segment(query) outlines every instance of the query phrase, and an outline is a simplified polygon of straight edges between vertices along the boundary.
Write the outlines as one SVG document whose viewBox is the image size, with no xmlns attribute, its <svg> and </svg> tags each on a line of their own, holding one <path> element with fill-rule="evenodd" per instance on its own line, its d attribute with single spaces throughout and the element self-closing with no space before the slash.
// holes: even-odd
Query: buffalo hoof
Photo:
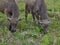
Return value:
<svg viewBox="0 0 60 45">
<path fill-rule="evenodd" d="M 25 21 L 27 25 L 28 23 L 27 19 L 26 21 Z"/>
<path fill-rule="evenodd" d="M 44 29 L 40 30 L 41 33 L 46 34 L 48 33 L 48 30 L 42 30 Z"/>
<path fill-rule="evenodd" d="M 8 30 L 13 33 L 17 31 L 15 30 Z"/>
</svg>

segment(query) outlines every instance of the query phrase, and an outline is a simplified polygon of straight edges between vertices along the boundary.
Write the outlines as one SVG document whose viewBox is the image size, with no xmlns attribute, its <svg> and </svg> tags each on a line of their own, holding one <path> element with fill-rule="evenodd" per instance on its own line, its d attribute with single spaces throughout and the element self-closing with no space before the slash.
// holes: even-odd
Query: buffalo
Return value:
<svg viewBox="0 0 60 45">
<path fill-rule="evenodd" d="M 43 29 L 42 28 L 41 33 L 43 31 L 45 34 L 47 31 L 47 30 L 50 20 L 48 18 L 47 12 L 46 5 L 44 0 L 26 0 L 25 5 L 25 19 L 27 24 L 27 19 L 28 13 L 31 13 L 33 18 L 33 20 L 36 24 L 37 21 L 39 25 L 42 25 Z"/>
<path fill-rule="evenodd" d="M 0 0 L 0 12 L 1 12 L 6 15 L 8 20 L 9 20 L 9 29 L 11 32 L 15 32 L 16 31 L 15 27 L 16 29 L 17 23 L 20 19 L 18 18 L 19 14 L 19 10 L 15 0 Z"/>
</svg>

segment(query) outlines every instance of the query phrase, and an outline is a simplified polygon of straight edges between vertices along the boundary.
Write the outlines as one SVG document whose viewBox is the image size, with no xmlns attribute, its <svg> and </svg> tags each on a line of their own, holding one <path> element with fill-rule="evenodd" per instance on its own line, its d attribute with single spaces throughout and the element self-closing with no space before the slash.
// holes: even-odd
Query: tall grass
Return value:
<svg viewBox="0 0 60 45">
<path fill-rule="evenodd" d="M 36 25 L 35 26 L 32 18 L 32 16 L 30 13 L 28 16 L 28 24 L 26 24 L 25 20 L 18 22 L 17 29 L 18 30 L 14 33 L 11 33 L 8 29 L 8 20 L 6 20 L 6 15 L 5 15 L 1 13 L 0 14 L 0 45 L 60 45 L 60 15 L 59 17 L 60 13 L 59 14 L 60 11 L 60 0 L 46 0 L 47 9 L 48 14 L 49 18 L 54 18 L 54 19 L 49 25 L 48 31 L 50 31 L 48 33 L 44 35 L 42 34 L 40 34 L 39 30 L 40 32 L 40 28 Z M 25 13 L 24 12 L 25 8 L 24 10 L 25 4 L 25 2 L 18 2 L 19 10 L 19 14 L 20 12 L 19 16 L 20 14 L 19 18 L 25 18 Z M 49 13 L 48 11 L 50 10 L 54 10 L 52 9 L 56 10 L 54 12 L 50 11 Z"/>
</svg>

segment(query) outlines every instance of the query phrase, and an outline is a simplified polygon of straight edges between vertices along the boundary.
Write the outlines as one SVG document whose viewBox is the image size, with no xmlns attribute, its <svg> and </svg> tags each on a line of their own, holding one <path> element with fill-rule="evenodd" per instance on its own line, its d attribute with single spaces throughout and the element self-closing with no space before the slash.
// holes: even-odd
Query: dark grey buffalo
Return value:
<svg viewBox="0 0 60 45">
<path fill-rule="evenodd" d="M 28 13 L 31 13 L 33 18 L 33 21 L 36 23 L 37 22 L 43 26 L 43 31 L 46 32 L 47 32 L 47 28 L 50 21 L 48 19 L 46 7 L 45 2 L 44 0 L 26 0 L 25 11 L 25 19 L 27 23 L 27 19 Z M 37 21 L 36 22 L 36 20 L 37 20 Z"/>
<path fill-rule="evenodd" d="M 5 13 L 3 14 L 7 15 L 7 17 L 10 23 L 9 24 L 9 29 L 11 32 L 15 32 L 16 31 L 15 27 L 16 28 L 18 20 L 19 20 L 18 17 L 19 16 L 18 7 L 15 1 L 16 0 L 0 0 L 0 12 Z"/>
</svg>

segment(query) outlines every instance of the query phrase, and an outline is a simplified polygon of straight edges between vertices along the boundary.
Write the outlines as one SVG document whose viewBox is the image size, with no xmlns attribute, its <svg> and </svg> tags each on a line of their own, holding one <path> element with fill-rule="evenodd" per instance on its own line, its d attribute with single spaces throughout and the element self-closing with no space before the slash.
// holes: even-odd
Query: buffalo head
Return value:
<svg viewBox="0 0 60 45">
<path fill-rule="evenodd" d="M 11 32 L 15 32 L 16 31 L 16 27 L 19 20 L 20 21 L 23 19 L 19 18 L 21 19 L 17 18 L 8 18 L 9 22 L 9 29 Z"/>
</svg>

